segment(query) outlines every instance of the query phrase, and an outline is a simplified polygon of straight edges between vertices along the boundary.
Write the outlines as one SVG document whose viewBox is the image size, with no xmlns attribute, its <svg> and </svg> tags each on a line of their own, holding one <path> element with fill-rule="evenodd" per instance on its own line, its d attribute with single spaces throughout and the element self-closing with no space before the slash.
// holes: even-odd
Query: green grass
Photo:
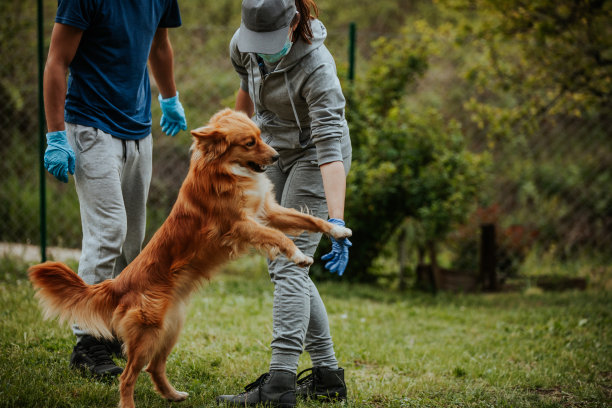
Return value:
<svg viewBox="0 0 612 408">
<path fill-rule="evenodd" d="M 441 294 L 435 297 L 413 292 L 402 294 L 374 287 L 329 282 L 318 285 L 327 307 L 337 355 L 346 372 L 350 400 L 346 403 L 326 406 L 363 407 L 608 407 L 612 405 L 612 294 L 605 291 L 546 293 L 535 292 L 476 295 Z M 272 288 L 260 257 L 248 257 L 233 264 L 194 295 L 184 331 L 168 362 L 168 376 L 177 388 L 191 393 L 189 399 L 176 407 L 212 407 L 217 394 L 237 392 L 267 369 L 270 353 Z M 118 381 L 109 384 L 82 378 L 67 367 L 73 339 L 68 327 L 59 326 L 56 321 L 43 321 L 25 273 L 27 265 L 17 260 L 1 259 L 0 267 L 0 407 L 115 407 L 118 401 Z M 135 397 L 138 407 L 167 407 L 171 405 L 156 395 L 147 374 L 139 376 Z M 310 365 L 306 355 L 300 360 L 300 370 Z M 298 407 L 319 407 L 315 402 L 300 402 Z"/>
</svg>

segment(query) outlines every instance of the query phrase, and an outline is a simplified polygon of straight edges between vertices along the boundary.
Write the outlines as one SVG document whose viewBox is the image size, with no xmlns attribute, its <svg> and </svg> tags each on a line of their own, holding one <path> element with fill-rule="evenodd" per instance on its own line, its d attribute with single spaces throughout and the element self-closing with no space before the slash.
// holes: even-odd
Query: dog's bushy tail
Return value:
<svg viewBox="0 0 612 408">
<path fill-rule="evenodd" d="M 95 285 L 88 285 L 74 272 L 65 264 L 58 262 L 45 262 L 29 268 L 28 273 L 30 281 L 37 291 L 36 295 L 44 312 L 44 318 L 51 318 L 58 317 L 61 322 L 68 321 L 77 323 L 81 329 L 85 329 L 94 336 L 110 338 L 113 334 L 110 325 L 113 312 L 117 305 L 118 298 L 113 289 L 113 280 L 108 280 Z"/>
</svg>

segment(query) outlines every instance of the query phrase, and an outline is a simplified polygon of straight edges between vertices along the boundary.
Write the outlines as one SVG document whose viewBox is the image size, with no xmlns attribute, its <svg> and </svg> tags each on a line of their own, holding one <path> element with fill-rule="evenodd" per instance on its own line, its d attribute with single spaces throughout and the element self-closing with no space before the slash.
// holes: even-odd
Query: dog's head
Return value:
<svg viewBox="0 0 612 408">
<path fill-rule="evenodd" d="M 263 172 L 267 166 L 277 161 L 279 156 L 277 152 L 263 141 L 260 135 L 260 130 L 254 122 L 244 113 L 228 109 L 224 109 L 214 115 L 206 126 L 190 131 L 194 138 L 192 160 L 203 160 L 207 162 L 217 161 L 231 165 L 236 165 L 254 172 Z"/>
</svg>

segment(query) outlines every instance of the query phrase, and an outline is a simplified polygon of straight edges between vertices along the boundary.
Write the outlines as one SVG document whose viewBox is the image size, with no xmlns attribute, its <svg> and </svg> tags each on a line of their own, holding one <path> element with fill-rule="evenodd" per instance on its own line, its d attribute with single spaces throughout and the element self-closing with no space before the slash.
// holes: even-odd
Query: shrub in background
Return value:
<svg viewBox="0 0 612 408">
<path fill-rule="evenodd" d="M 455 224 L 465 219 L 475 200 L 482 177 L 485 163 L 482 157 L 468 151 L 460 126 L 455 122 L 446 123 L 440 114 L 431 109 L 423 108 L 417 112 L 408 108 L 404 99 L 427 68 L 427 59 L 430 51 L 426 36 L 413 37 L 406 34 L 400 39 L 379 39 L 375 46 L 376 51 L 367 74 L 350 88 L 347 113 L 353 144 L 353 162 L 348 182 L 345 219 L 354 232 L 348 280 L 372 281 L 376 279 L 370 268 L 390 238 L 407 217 L 415 219 L 421 226 L 423 243 L 442 240 Z M 325 240 L 319 251 L 328 250 Z"/>
</svg>

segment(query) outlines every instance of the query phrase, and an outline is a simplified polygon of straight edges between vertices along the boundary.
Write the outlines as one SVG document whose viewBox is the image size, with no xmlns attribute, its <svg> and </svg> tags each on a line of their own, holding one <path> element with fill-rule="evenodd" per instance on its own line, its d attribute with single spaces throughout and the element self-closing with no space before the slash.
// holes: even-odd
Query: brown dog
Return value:
<svg viewBox="0 0 612 408">
<path fill-rule="evenodd" d="M 63 263 L 47 262 L 29 268 L 29 276 L 47 317 L 59 316 L 60 320 L 76 321 L 80 326 L 96 336 L 110 338 L 115 334 L 123 340 L 128 362 L 120 379 L 120 407 L 134 407 L 134 386 L 139 373 L 145 365 L 158 392 L 170 401 L 183 401 L 189 394 L 174 389 L 165 376 L 166 359 L 176 342 L 184 321 L 186 305 L 190 295 L 203 279 L 209 279 L 215 270 L 225 262 L 252 247 L 264 251 L 271 259 L 281 253 L 299 265 L 306 266 L 313 262 L 312 258 L 304 255 L 284 233 L 297 234 L 304 230 L 325 233 L 339 239 L 350 236 L 351 231 L 295 210 L 282 207 L 275 202 L 270 181 L 263 174 L 264 168 L 278 160 L 278 153 L 262 141 L 258 127 L 244 114 L 226 109 L 214 115 L 207 126 L 192 131 L 194 141 L 189 172 L 181 188 L 176 202 L 169 216 L 137 258 L 116 278 L 89 286 Z"/>
</svg>

